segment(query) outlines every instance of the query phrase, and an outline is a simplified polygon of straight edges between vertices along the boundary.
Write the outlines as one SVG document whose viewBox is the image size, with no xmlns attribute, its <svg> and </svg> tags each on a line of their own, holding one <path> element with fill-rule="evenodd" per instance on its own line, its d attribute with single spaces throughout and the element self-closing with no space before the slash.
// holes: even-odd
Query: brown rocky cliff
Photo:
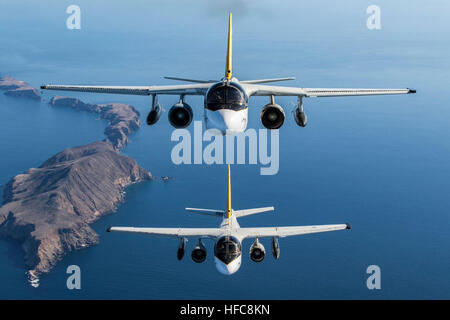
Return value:
<svg viewBox="0 0 450 320">
<path fill-rule="evenodd" d="M 151 179 L 151 174 L 138 166 L 135 160 L 120 154 L 109 142 L 104 141 L 67 149 L 47 160 L 41 167 L 29 169 L 26 173 L 15 176 L 6 186 L 4 192 L 4 203 L 0 210 L 0 235 L 14 239 L 20 242 L 25 253 L 25 263 L 34 276 L 47 272 L 68 252 L 90 246 L 98 242 L 98 236 L 89 225 L 104 215 L 113 211 L 117 205 L 123 200 L 123 188 L 130 184 L 141 181 Z"/>
<path fill-rule="evenodd" d="M 19 80 L 13 78 L 9 76 L 0 77 L 0 90 L 5 90 L 4 94 L 10 96 L 19 97 L 23 97 L 35 100 L 40 100 L 41 98 L 39 91 L 34 88 L 26 82 Z"/>
<path fill-rule="evenodd" d="M 133 132 L 139 129 L 140 125 L 140 115 L 138 111 L 130 105 L 118 103 L 100 104 L 91 104 L 85 103 L 78 99 L 69 97 L 57 96 L 50 99 L 50 105 L 57 107 L 68 107 L 76 109 L 99 114 L 101 118 L 109 121 L 109 125 L 105 130 L 105 134 L 114 147 L 121 150 L 129 141 L 128 136 Z"/>
</svg>

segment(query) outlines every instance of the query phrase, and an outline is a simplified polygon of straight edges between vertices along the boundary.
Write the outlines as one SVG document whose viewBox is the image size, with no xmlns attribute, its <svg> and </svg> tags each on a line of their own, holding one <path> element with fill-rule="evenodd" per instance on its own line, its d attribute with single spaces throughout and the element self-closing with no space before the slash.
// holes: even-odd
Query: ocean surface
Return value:
<svg viewBox="0 0 450 320">
<path fill-rule="evenodd" d="M 220 223 L 219 219 L 185 213 L 184 207 L 224 208 L 226 201 L 226 165 L 174 165 L 169 154 L 176 143 L 170 140 L 172 131 L 165 113 L 156 127 L 145 126 L 145 117 L 151 103 L 149 97 L 72 93 L 44 92 L 42 103 L 0 95 L 0 189 L 15 175 L 37 166 L 56 153 L 66 148 L 103 139 L 106 122 L 89 113 L 67 109 L 48 107 L 47 102 L 54 95 L 70 95 L 91 103 L 122 102 L 132 104 L 140 111 L 143 125 L 123 152 L 153 174 L 157 179 L 127 187 L 125 200 L 115 212 L 92 225 L 101 237 L 97 246 L 68 254 L 50 273 L 41 277 L 39 287 L 35 288 L 28 283 L 20 244 L 0 238 L 0 299 L 385 299 L 450 298 L 450 79 L 449 6 L 447 2 L 377 1 L 381 8 L 382 29 L 371 31 L 366 28 L 366 3 L 351 1 L 337 8 L 331 0 L 315 4 L 290 2 L 219 2 L 135 1 L 124 3 L 109 1 L 78 1 L 82 15 L 81 30 L 67 30 L 66 2 L 2 1 L 0 13 L 0 28 L 5 31 L 0 38 L 0 72 L 28 82 L 36 87 L 45 83 L 125 85 L 170 84 L 161 76 L 180 76 L 204 79 L 220 79 L 224 71 L 227 11 L 234 11 L 234 75 L 241 79 L 292 76 L 298 78 L 285 85 L 304 87 L 412 87 L 418 90 L 417 95 L 304 99 L 304 105 L 309 121 L 307 128 L 298 128 L 291 116 L 293 98 L 276 98 L 286 111 L 287 119 L 279 133 L 280 165 L 278 175 L 260 176 L 260 164 L 232 165 L 233 209 L 274 206 L 276 211 L 240 219 L 241 226 L 270 226 L 351 223 L 352 230 L 280 239 L 281 257 L 276 262 L 270 254 L 270 240 L 262 240 L 268 255 L 262 263 L 253 263 L 247 254 L 252 240 L 243 241 L 243 266 L 235 275 L 227 277 L 217 273 L 213 261 L 212 241 L 205 241 L 209 256 L 204 264 L 196 264 L 188 257 L 196 239 L 189 240 L 185 260 L 176 260 L 177 240 L 128 234 L 105 233 L 108 226 L 215 227 Z M 249 109 L 249 128 L 261 128 L 259 113 L 267 98 L 251 98 Z M 366 268 L 377 264 L 381 269 L 381 290 L 368 290 Z M 81 269 L 81 290 L 67 290 L 68 265 L 78 265 Z M 194 120 L 202 120 L 202 98 L 188 96 L 187 101 L 194 109 Z M 166 110 L 176 101 L 176 97 L 159 97 Z M 175 179 L 164 183 L 159 176 L 171 175 Z"/>
</svg>

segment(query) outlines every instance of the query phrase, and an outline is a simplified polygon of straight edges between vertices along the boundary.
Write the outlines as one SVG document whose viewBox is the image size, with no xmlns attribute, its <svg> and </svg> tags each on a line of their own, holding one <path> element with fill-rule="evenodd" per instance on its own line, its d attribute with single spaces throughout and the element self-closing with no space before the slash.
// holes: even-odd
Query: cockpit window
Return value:
<svg viewBox="0 0 450 320">
<path fill-rule="evenodd" d="M 233 86 L 229 85 L 221 85 L 214 87 L 209 91 L 207 96 L 206 103 L 207 109 L 214 111 L 221 109 L 227 109 L 240 110 L 246 108 L 246 102 L 243 93 L 237 88 Z"/>
<path fill-rule="evenodd" d="M 227 236 L 221 238 L 216 242 L 215 249 L 215 256 L 220 260 L 227 264 L 232 261 L 236 258 L 241 254 L 241 245 L 239 241 L 233 237 Z"/>
</svg>

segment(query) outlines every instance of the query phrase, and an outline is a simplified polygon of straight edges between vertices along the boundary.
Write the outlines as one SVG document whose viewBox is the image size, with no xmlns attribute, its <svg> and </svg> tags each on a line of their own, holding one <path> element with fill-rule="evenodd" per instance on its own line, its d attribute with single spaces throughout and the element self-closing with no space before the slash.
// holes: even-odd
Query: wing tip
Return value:
<svg viewBox="0 0 450 320">
<path fill-rule="evenodd" d="M 41 84 L 40 89 L 47 89 L 47 85 L 42 85 Z"/>
<path fill-rule="evenodd" d="M 110 227 L 112 226 L 108 227 L 106 231 L 109 232 L 111 232 L 112 227 Z"/>
<path fill-rule="evenodd" d="M 415 89 L 407 88 L 408 90 L 407 94 L 415 94 L 416 92 L 416 90 Z"/>
<path fill-rule="evenodd" d="M 346 229 L 349 230 L 351 229 L 351 226 L 347 221 L 346 225 Z"/>
</svg>

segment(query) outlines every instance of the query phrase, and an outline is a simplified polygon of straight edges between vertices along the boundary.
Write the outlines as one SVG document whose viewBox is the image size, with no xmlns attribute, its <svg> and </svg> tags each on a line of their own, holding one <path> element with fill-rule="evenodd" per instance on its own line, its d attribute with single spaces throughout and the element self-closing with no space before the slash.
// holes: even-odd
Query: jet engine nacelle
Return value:
<svg viewBox="0 0 450 320">
<path fill-rule="evenodd" d="M 201 263 L 205 261 L 207 254 L 206 248 L 205 247 L 201 241 L 199 240 L 198 244 L 195 246 L 191 254 L 191 257 L 193 261 L 197 263 Z"/>
<path fill-rule="evenodd" d="M 283 124 L 285 119 L 285 115 L 284 111 L 281 106 L 273 103 L 272 103 L 265 105 L 261 112 L 260 117 L 262 123 L 265 128 L 270 129 L 279 129 Z"/>
<path fill-rule="evenodd" d="M 266 254 L 264 246 L 256 239 L 254 243 L 252 245 L 250 249 L 250 257 L 252 261 L 256 262 L 260 262 L 264 260 Z"/>
<path fill-rule="evenodd" d="M 192 121 L 193 117 L 193 113 L 192 109 L 187 103 L 183 102 L 179 102 L 171 107 L 168 114 L 169 121 L 173 127 L 177 128 L 177 129 L 181 128 L 185 128 L 189 126 Z"/>
</svg>

